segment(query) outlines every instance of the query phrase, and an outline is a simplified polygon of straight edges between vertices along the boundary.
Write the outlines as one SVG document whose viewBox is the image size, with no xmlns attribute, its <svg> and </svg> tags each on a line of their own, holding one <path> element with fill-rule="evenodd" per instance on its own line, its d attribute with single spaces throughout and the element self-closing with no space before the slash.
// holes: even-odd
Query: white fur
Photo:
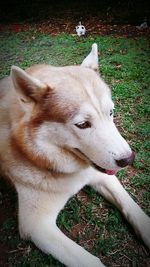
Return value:
<svg viewBox="0 0 150 267">
<path fill-rule="evenodd" d="M 92 48 L 90 53 L 83 61 L 81 65 L 81 66 L 88 67 L 95 69 L 97 72 L 98 68 L 98 48 L 96 43 L 95 42 L 92 46 Z"/>
<path fill-rule="evenodd" d="M 94 68 L 98 68 L 97 44 L 93 44 L 91 53 L 83 63 L 81 67 L 69 67 L 56 69 L 45 66 L 36 70 L 37 76 L 41 75 L 42 84 L 38 82 L 36 77 L 33 79 L 14 67 L 12 73 L 14 85 L 18 91 L 17 78 L 22 78 L 32 87 L 44 86 L 52 80 L 55 86 L 61 84 L 59 74 L 67 75 L 68 81 L 64 77 L 63 86 L 67 88 L 66 93 L 62 92 L 62 98 L 69 99 L 70 94 L 74 94 L 72 98 L 72 105 L 81 104 L 77 114 L 65 123 L 51 122 L 43 122 L 36 132 L 34 142 L 28 140 L 28 146 L 32 148 L 35 154 L 39 154 L 51 160 L 50 168 L 45 169 L 41 169 L 29 162 L 20 158 L 15 158 L 10 146 L 8 130 L 8 125 L 3 124 L 3 117 L 0 118 L 3 128 L 1 136 L 0 150 L 1 154 L 1 168 L 4 172 L 12 181 L 17 189 L 19 202 L 19 227 L 20 233 L 23 238 L 32 240 L 39 249 L 48 254 L 51 254 L 60 261 L 69 267 L 104 267 L 101 261 L 64 235 L 58 228 L 56 224 L 56 220 L 59 213 L 64 207 L 70 197 L 74 195 L 86 185 L 90 185 L 107 199 L 117 206 L 143 240 L 148 247 L 150 247 L 150 220 L 124 189 L 116 177 L 99 172 L 88 164 L 83 167 L 73 154 L 63 153 L 63 148 L 79 148 L 85 155 L 85 156 L 102 168 L 117 170 L 119 169 L 115 160 L 127 157 L 131 152 L 130 147 L 120 134 L 114 124 L 110 112 L 114 107 L 109 88 L 96 73 L 87 69 L 85 73 L 85 67 Z M 91 128 L 83 129 L 76 128 L 75 124 L 80 123 L 87 120 L 91 121 Z M 13 132 L 17 131 L 17 124 L 15 120 L 12 128 Z M 79 73 L 78 76 L 74 76 L 74 72 Z M 1 107 L 5 112 L 5 108 L 1 103 Z M 3 152 L 7 150 L 7 154 Z"/>
<path fill-rule="evenodd" d="M 58 178 L 53 180 L 50 176 L 48 180 L 48 178 L 46 191 L 40 191 L 18 184 L 16 186 L 19 197 L 19 225 L 21 236 L 32 240 L 41 250 L 48 254 L 51 254 L 67 266 L 74 267 L 88 267 L 95 266 L 100 267 L 104 266 L 99 259 L 93 256 L 65 236 L 56 226 L 56 219 L 58 214 L 70 197 L 78 192 L 84 185 L 90 185 L 115 205 L 116 205 L 126 218 L 132 225 L 137 233 L 144 241 L 146 245 L 150 247 L 149 229 L 150 225 L 150 220 L 136 203 L 135 203 L 124 189 L 115 176 L 110 176 L 100 173 L 92 168 L 88 168 L 87 170 L 74 174 Z"/>
</svg>

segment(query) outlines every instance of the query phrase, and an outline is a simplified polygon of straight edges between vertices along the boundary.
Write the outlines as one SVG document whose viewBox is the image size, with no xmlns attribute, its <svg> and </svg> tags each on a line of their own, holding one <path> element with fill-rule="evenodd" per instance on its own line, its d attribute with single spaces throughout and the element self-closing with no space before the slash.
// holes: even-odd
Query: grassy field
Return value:
<svg viewBox="0 0 150 267">
<path fill-rule="evenodd" d="M 101 75 L 108 83 L 112 89 L 112 95 L 116 105 L 115 114 L 115 120 L 121 132 L 129 141 L 136 154 L 136 158 L 133 166 L 123 170 L 118 173 L 119 178 L 126 189 L 145 211 L 150 216 L 149 168 L 150 164 L 150 145 L 149 141 L 150 125 L 149 121 L 150 111 L 150 77 L 149 44 L 147 38 L 120 38 L 93 36 L 80 40 L 74 36 L 62 34 L 55 37 L 38 33 L 33 31 L 22 33 L 1 33 L 0 38 L 0 76 L 1 78 L 9 74 L 11 65 L 17 65 L 24 68 L 36 63 L 46 63 L 58 66 L 63 65 L 80 64 L 89 51 L 92 43 L 97 42 L 100 52 L 100 69 Z M 140 240 L 138 240 L 131 227 L 124 219 L 118 210 L 91 189 L 86 187 L 69 201 L 66 207 L 61 213 L 58 218 L 58 224 L 64 233 L 94 254 L 100 257 L 104 264 L 111 267 L 146 267 L 150 266 L 150 258 L 146 248 Z M 0 267 L 33 267 L 64 266 L 50 256 L 45 255 L 41 252 L 30 242 L 25 242 L 20 239 L 17 227 L 17 197 L 15 191 L 2 179 L 0 186 Z"/>
</svg>

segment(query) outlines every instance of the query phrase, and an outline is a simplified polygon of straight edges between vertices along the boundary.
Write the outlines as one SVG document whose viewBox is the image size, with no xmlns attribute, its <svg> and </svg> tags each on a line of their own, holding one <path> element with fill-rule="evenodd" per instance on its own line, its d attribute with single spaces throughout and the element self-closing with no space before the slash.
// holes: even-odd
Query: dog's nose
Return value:
<svg viewBox="0 0 150 267">
<path fill-rule="evenodd" d="M 126 158 L 123 158 L 119 160 L 116 160 L 117 165 L 120 167 L 126 167 L 127 165 L 131 165 L 133 163 L 135 156 L 134 152 L 132 152 L 130 156 Z"/>
</svg>

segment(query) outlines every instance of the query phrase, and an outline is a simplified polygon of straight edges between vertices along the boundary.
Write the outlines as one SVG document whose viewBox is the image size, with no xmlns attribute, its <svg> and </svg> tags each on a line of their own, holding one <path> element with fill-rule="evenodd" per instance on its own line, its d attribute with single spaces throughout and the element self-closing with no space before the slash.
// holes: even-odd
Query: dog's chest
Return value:
<svg viewBox="0 0 150 267">
<path fill-rule="evenodd" d="M 79 172 L 76 173 L 64 174 L 51 173 L 50 171 L 46 170 L 47 171 L 38 170 L 36 167 L 26 166 L 25 163 L 20 164 L 13 162 L 13 168 L 8 168 L 8 175 L 12 180 L 13 183 L 19 183 L 36 189 L 37 190 L 43 190 L 51 194 L 62 194 L 68 198 L 69 198 L 75 194 L 80 190 L 86 185 L 88 184 L 90 179 L 89 174 L 88 168 Z"/>
</svg>

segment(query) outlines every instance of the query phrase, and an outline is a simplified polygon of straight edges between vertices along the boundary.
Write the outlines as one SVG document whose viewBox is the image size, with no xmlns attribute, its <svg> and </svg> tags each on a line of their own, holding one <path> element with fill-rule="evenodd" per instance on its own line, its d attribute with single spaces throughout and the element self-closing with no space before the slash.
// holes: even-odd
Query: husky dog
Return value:
<svg viewBox="0 0 150 267">
<path fill-rule="evenodd" d="M 56 221 L 58 214 L 64 207 L 67 201 L 82 188 L 86 185 L 90 185 L 118 208 L 132 225 L 136 233 L 142 238 L 146 245 L 150 248 L 150 220 L 123 188 L 115 175 L 118 170 L 132 163 L 134 155 L 127 143 L 118 131 L 113 121 L 113 114 L 114 104 L 111 99 L 111 92 L 108 86 L 101 78 L 98 72 L 98 62 L 97 45 L 93 44 L 91 52 L 80 66 L 53 67 L 48 65 L 36 65 L 24 70 L 14 65 L 11 70 L 11 75 L 1 80 L 0 85 L 0 165 L 1 173 L 12 181 L 18 193 L 19 207 L 19 230 L 22 238 L 32 240 L 36 246 L 44 252 L 52 255 L 65 265 L 71 267 L 100 267 L 104 266 L 100 259 L 92 255 L 83 248 L 64 235 L 56 225 Z"/>
</svg>

